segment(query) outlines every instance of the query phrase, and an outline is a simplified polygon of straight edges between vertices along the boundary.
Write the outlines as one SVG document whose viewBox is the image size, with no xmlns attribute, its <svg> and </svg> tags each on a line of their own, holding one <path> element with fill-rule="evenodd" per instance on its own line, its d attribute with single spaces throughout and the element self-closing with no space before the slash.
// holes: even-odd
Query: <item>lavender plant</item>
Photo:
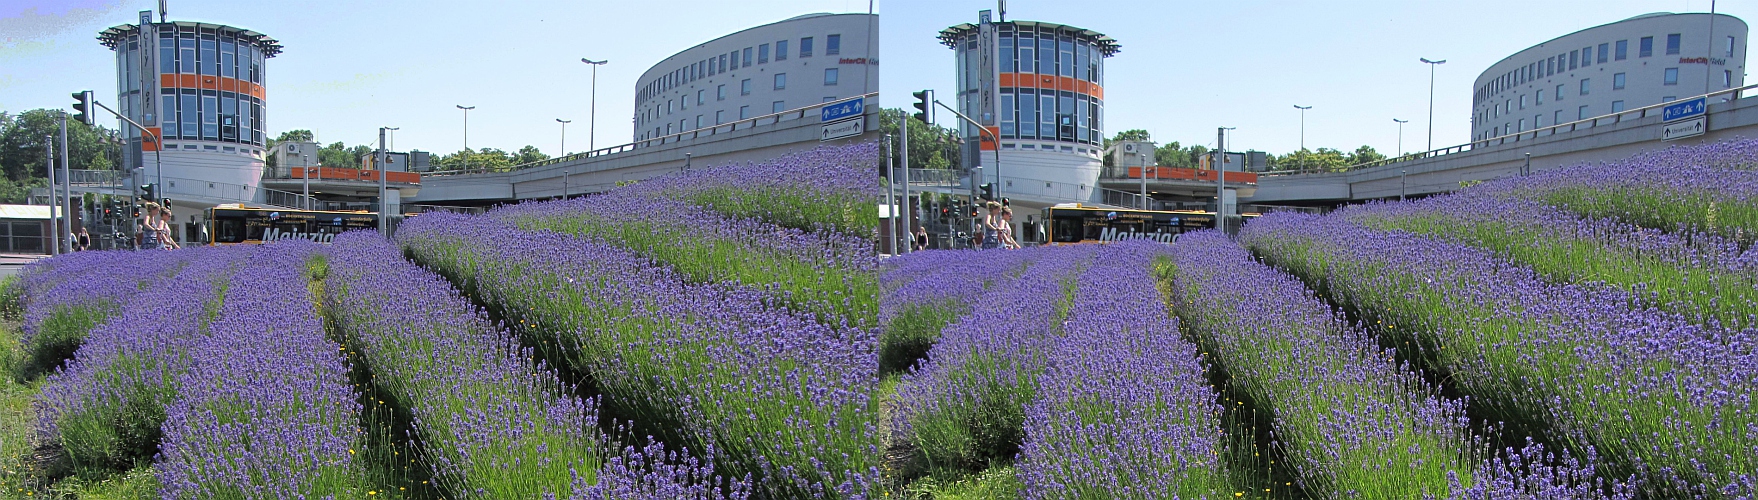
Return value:
<svg viewBox="0 0 1758 500">
<path fill-rule="evenodd" d="M 971 311 L 973 307 L 988 307 L 997 305 L 985 298 L 989 291 L 1006 288 L 1040 252 L 993 252 L 974 256 L 969 252 L 935 250 L 910 253 L 906 256 L 888 259 L 880 275 L 882 295 L 879 312 L 880 334 L 880 365 L 883 373 L 898 373 L 908 368 L 926 355 L 945 327 Z"/>
<path fill-rule="evenodd" d="M 1696 325 L 1675 314 L 1633 306 L 1632 296 L 1603 286 L 1548 283 L 1534 272 L 1469 247 L 1426 239 L 1406 233 L 1369 231 L 1340 217 L 1271 213 L 1244 228 L 1240 240 L 1269 263 L 1287 269 L 1344 306 L 1359 313 L 1400 347 L 1482 405 L 1492 418 L 1531 428 L 1580 457 L 1599 454 L 1606 478 L 1636 474 L 1646 495 L 1737 498 L 1757 493 L 1758 421 L 1749 395 L 1758 378 L 1750 362 L 1752 334 Z"/>
<path fill-rule="evenodd" d="M 1017 252 L 1043 254 L 1010 286 L 990 294 L 990 300 L 944 330 L 925 361 L 903 375 L 895 397 L 897 409 L 891 417 L 893 430 L 910 440 L 927 471 L 950 470 L 977 471 L 999 462 L 1011 460 L 1018 452 L 1023 437 L 1026 406 L 1038 399 L 1038 382 L 1057 340 L 1065 334 L 1062 325 L 1074 292 L 1074 275 L 1090 261 L 1095 248 L 1090 246 L 1040 247 Z M 985 256 L 1001 252 L 985 252 L 972 255 Z"/>
<path fill-rule="evenodd" d="M 702 168 L 650 178 L 612 192 L 609 196 L 631 196 L 669 199 L 697 205 L 736 219 L 756 218 L 779 226 L 809 231 L 833 231 L 866 238 L 874 238 L 879 222 L 876 207 L 880 197 L 879 184 L 872 174 L 879 161 L 879 149 L 877 141 L 844 146 L 827 146 L 785 155 L 758 163 L 732 164 Z"/>
<path fill-rule="evenodd" d="M 290 240 L 252 248 L 251 263 L 234 274 L 217 315 L 189 353 L 197 361 L 178 378 L 176 396 L 166 410 L 157 474 L 167 498 L 231 498 L 358 497 L 378 493 L 363 482 L 364 471 L 357 459 L 360 407 L 339 347 L 325 339 L 319 315 L 311 299 L 304 263 L 315 254 L 319 245 L 301 240 Z"/>
<path fill-rule="evenodd" d="M 558 233 L 522 231 L 494 218 L 430 214 L 408 221 L 397 234 L 398 243 L 418 262 L 451 278 L 459 287 L 503 316 L 509 327 L 553 361 L 590 378 L 606 402 L 666 443 L 697 451 L 734 477 L 747 474 L 759 494 L 798 498 L 851 498 L 872 496 L 878 491 L 876 405 L 871 396 L 878 381 L 873 332 L 867 329 L 823 324 L 788 310 L 767 292 L 728 284 L 691 282 L 678 272 L 620 248 Z"/>
<path fill-rule="evenodd" d="M 247 253 L 241 248 L 198 248 L 184 251 L 189 264 L 162 285 L 140 291 L 116 316 L 94 329 L 72 359 L 61 370 L 47 376 L 40 396 L 39 435 L 60 445 L 77 473 L 89 477 L 125 470 L 154 457 L 159 443 L 166 405 L 176 396 L 182 375 L 196 362 L 191 351 L 216 314 L 225 283 L 235 265 L 243 261 Z"/>
<path fill-rule="evenodd" d="M 1025 498 L 1176 498 L 1223 497 L 1230 490 L 1229 471 L 1223 464 L 1222 410 L 1194 345 L 1180 338 L 1176 320 L 1170 316 L 1150 273 L 1150 261 L 1167 250 L 1163 244 L 1140 241 L 1106 245 L 1077 279 L 1077 288 L 1059 338 L 1055 338 L 1037 388 L 1038 397 L 1025 405 L 1024 440 L 1017 460 Z"/>
<path fill-rule="evenodd" d="M 21 381 L 52 370 L 71 357 L 91 330 L 117 313 L 129 298 L 173 275 L 185 262 L 186 252 L 79 252 L 39 261 L 22 271 L 18 287 L 23 308 L 23 342 L 25 358 L 15 373 Z"/>
<path fill-rule="evenodd" d="M 1614 219 L 1582 219 L 1553 207 L 1525 200 L 1460 193 L 1405 203 L 1377 203 L 1345 209 L 1338 215 L 1372 229 L 1409 231 L 1424 236 L 1486 249 L 1556 280 L 1570 282 L 1604 282 L 1646 300 L 1652 305 L 1704 322 L 1744 329 L 1758 324 L 1758 250 L 1743 251 L 1737 242 L 1706 234 L 1675 234 L 1628 224 Z"/>
</svg>

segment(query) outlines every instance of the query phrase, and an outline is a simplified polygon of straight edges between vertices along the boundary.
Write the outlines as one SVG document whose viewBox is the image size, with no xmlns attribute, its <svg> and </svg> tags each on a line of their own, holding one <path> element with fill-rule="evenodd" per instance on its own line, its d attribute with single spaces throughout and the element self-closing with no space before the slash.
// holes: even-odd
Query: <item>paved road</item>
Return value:
<svg viewBox="0 0 1758 500">
<path fill-rule="evenodd" d="M 46 255 L 1 254 L 0 255 L 0 277 L 12 276 L 17 274 L 24 266 L 46 257 Z"/>
</svg>

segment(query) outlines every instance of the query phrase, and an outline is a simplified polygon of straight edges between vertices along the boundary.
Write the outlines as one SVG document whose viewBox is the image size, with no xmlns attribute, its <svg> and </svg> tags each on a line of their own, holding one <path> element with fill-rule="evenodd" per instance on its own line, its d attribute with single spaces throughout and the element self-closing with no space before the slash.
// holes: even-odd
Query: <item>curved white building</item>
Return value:
<svg viewBox="0 0 1758 500">
<path fill-rule="evenodd" d="M 807 14 L 741 31 L 705 42 L 660 61 L 638 78 L 632 140 L 643 140 L 866 94 L 878 90 L 877 14 Z"/>
<path fill-rule="evenodd" d="M 959 127 L 965 142 L 963 155 L 967 165 L 984 167 L 981 183 L 999 182 L 1000 195 L 1035 204 L 1074 200 L 1098 201 L 1104 139 L 1104 59 L 1114 55 L 1121 49 L 1114 39 L 1092 30 L 1048 22 L 991 20 L 989 11 L 981 11 L 978 24 L 960 24 L 941 31 L 938 38 L 957 54 L 957 94 L 937 97 L 943 102 L 955 101 L 959 111 L 977 121 L 999 138 L 999 145 L 961 119 Z M 999 175 L 993 165 L 998 148 L 1001 166 Z"/>
<path fill-rule="evenodd" d="M 1697 95 L 1743 85 L 1748 27 L 1743 20 L 1723 14 L 1690 14 L 1652 13 L 1574 32 L 1518 52 L 1488 68 L 1475 82 L 1472 139 L 1476 141 Z"/>
</svg>

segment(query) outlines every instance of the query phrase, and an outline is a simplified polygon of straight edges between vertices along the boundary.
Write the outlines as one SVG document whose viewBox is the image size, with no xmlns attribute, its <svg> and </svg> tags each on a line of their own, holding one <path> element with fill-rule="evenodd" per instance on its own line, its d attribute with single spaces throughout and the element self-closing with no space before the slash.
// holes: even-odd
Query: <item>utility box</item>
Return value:
<svg viewBox="0 0 1758 500">
<path fill-rule="evenodd" d="M 1156 150 L 1154 143 L 1145 141 L 1120 141 L 1113 144 L 1107 152 L 1111 157 L 1113 166 L 1125 168 L 1153 166 L 1156 164 L 1155 158 Z"/>
</svg>

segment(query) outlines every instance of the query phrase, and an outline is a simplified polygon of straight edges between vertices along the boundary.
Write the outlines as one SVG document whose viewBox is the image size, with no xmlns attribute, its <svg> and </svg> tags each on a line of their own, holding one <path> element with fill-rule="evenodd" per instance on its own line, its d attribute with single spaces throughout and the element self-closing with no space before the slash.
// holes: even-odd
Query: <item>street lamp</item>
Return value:
<svg viewBox="0 0 1758 500">
<path fill-rule="evenodd" d="M 1432 139 L 1433 111 L 1433 102 L 1435 74 L 1435 67 L 1446 62 L 1445 60 L 1430 60 L 1426 58 L 1419 58 L 1421 62 L 1429 64 L 1431 68 L 1430 100 L 1429 107 L 1428 134 L 1428 141 L 1427 150 L 1432 151 L 1433 149 Z"/>
<path fill-rule="evenodd" d="M 309 179 L 311 174 L 309 166 L 309 154 L 302 154 L 302 178 L 303 182 L 302 195 L 304 198 L 305 204 L 304 208 L 310 211 L 313 207 L 310 197 L 310 192 Z"/>
<path fill-rule="evenodd" d="M 1312 109 L 1312 106 L 1292 105 L 1296 108 L 1300 110 L 1300 149 L 1305 151 L 1304 142 L 1304 112 L 1307 110 Z"/>
<path fill-rule="evenodd" d="M 561 124 L 561 142 L 560 153 L 558 156 L 567 156 L 565 145 L 565 134 L 566 124 L 571 123 L 571 120 L 563 120 L 558 118 L 555 120 Z"/>
<path fill-rule="evenodd" d="M 591 106 L 589 118 L 589 151 L 595 149 L 595 112 L 596 90 L 596 71 L 599 66 L 606 64 L 608 60 L 595 61 L 585 58 L 581 58 L 581 62 L 591 65 L 593 69 L 591 91 Z"/>
<path fill-rule="evenodd" d="M 1402 141 L 1402 126 L 1409 121 L 1395 118 L 1392 120 L 1398 124 L 1398 145 L 1399 157 L 1403 156 Z"/>
<path fill-rule="evenodd" d="M 475 109 L 475 106 L 471 106 L 467 107 L 462 105 L 456 105 L 457 108 L 464 111 L 464 131 L 463 142 L 465 150 L 469 150 L 468 145 L 468 111 Z"/>
</svg>

